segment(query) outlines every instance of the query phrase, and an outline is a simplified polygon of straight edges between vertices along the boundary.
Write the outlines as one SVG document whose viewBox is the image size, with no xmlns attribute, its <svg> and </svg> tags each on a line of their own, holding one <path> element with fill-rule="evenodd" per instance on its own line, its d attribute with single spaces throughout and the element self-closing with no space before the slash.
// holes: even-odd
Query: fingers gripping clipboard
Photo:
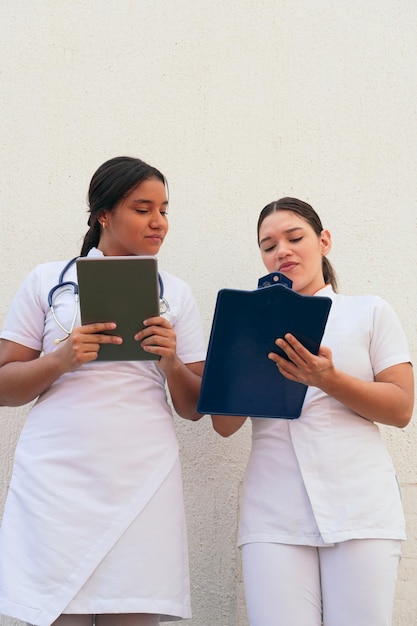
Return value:
<svg viewBox="0 0 417 626">
<path fill-rule="evenodd" d="M 327 297 L 301 295 L 291 289 L 291 282 L 280 273 L 274 273 L 259 280 L 259 288 L 253 291 L 225 289 L 219 291 L 215 308 L 198 406 L 199 413 L 294 419 L 300 416 L 307 386 L 287 379 L 281 374 L 275 364 L 267 356 L 269 352 L 280 352 L 274 340 L 290 332 L 310 351 L 317 355 L 331 306 L 331 299 Z"/>
</svg>

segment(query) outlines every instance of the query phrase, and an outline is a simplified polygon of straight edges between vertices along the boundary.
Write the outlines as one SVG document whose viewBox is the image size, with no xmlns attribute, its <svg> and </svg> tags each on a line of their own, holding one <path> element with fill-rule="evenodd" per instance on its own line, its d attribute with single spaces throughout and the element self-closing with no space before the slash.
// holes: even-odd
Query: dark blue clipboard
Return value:
<svg viewBox="0 0 417 626">
<path fill-rule="evenodd" d="M 274 341 L 289 331 L 314 354 L 318 353 L 331 305 L 331 299 L 327 297 L 301 295 L 280 283 L 274 284 L 260 279 L 259 283 L 268 285 L 253 291 L 222 289 L 218 293 L 213 319 L 198 406 L 199 413 L 206 414 L 235 415 L 294 419 L 300 416 L 306 392 L 307 386 L 287 379 L 279 372 L 275 364 L 267 356 L 270 351 L 280 352 Z M 282 280 L 282 275 L 273 273 L 273 280 Z"/>
</svg>

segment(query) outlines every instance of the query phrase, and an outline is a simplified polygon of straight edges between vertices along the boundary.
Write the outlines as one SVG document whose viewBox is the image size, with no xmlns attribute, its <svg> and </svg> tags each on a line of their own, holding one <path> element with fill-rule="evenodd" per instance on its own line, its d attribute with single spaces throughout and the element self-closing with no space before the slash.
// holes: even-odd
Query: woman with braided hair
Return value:
<svg viewBox="0 0 417 626">
<path fill-rule="evenodd" d="M 78 309 L 73 319 L 74 295 L 63 290 L 52 315 L 48 296 L 64 270 L 66 281 L 77 284 L 75 263 L 55 262 L 40 265 L 29 274 L 14 299 L 5 320 L 0 342 L 0 406 L 18 406 L 34 401 L 16 449 L 14 468 L 0 532 L 0 612 L 38 626 L 149 626 L 190 617 L 190 599 L 187 542 L 178 447 L 167 390 L 177 414 L 192 421 L 201 418 L 196 409 L 205 352 L 199 313 L 188 284 L 165 271 L 160 271 L 170 312 L 145 320 L 134 337 L 143 349 L 160 360 L 120 361 L 96 360 L 102 344 L 121 344 L 121 337 L 104 332 L 115 329 L 113 322 L 81 325 Z M 136 158 L 117 157 L 102 164 L 92 178 L 89 190 L 89 227 L 80 254 L 88 257 L 157 255 L 168 231 L 168 203 L 166 178 L 155 168 Z"/>
</svg>

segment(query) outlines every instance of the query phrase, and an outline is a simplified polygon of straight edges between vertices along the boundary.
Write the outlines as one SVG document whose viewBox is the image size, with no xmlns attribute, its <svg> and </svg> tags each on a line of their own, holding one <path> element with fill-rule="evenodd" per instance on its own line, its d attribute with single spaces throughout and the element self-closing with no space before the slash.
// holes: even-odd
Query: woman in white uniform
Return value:
<svg viewBox="0 0 417 626">
<path fill-rule="evenodd" d="M 337 294 L 336 276 L 327 257 L 331 247 L 331 237 L 310 205 L 294 198 L 283 198 L 263 208 L 258 221 L 258 241 L 263 261 L 269 273 L 279 271 L 293 281 L 293 289 L 303 295 L 331 297 L 332 304 L 319 355 L 310 354 L 291 334 L 276 339 L 276 344 L 287 354 L 288 360 L 274 353 L 268 355 L 287 379 L 308 385 L 301 416 L 295 420 L 252 418 L 252 449 L 245 476 L 239 533 L 248 613 L 251 626 L 319 626 L 323 622 L 325 626 L 387 626 L 391 624 L 396 577 L 405 527 L 399 488 L 392 462 L 381 438 L 377 423 L 404 428 L 411 418 L 413 407 L 413 375 L 406 339 L 394 311 L 384 300 L 375 296 L 344 296 Z M 214 428 L 223 436 L 229 436 L 241 427 L 246 417 L 212 416 Z"/>
<path fill-rule="evenodd" d="M 102 343 L 120 344 L 120 337 L 103 333 L 116 327 L 111 323 L 81 324 L 71 285 L 60 287 L 53 296 L 54 316 L 47 300 L 62 271 L 61 282 L 77 283 L 75 263 L 56 262 L 39 265 L 29 274 L 12 302 L 4 324 L 0 344 L 0 405 L 17 406 L 34 401 L 18 443 L 0 534 L 0 612 L 38 626 L 91 626 L 146 626 L 191 617 L 187 542 L 178 449 L 166 387 L 177 414 L 189 420 L 200 419 L 196 409 L 205 353 L 199 314 L 189 286 L 165 271 L 159 272 L 164 296 L 170 310 L 146 321 L 134 337 L 141 346 L 160 360 L 107 362 L 96 360 Z M 89 226 L 80 255 L 84 256 L 157 255 L 168 230 L 166 181 L 162 173 L 140 160 L 129 157 L 118 157 L 105 162 L 92 177 L 89 192 Z"/>
</svg>

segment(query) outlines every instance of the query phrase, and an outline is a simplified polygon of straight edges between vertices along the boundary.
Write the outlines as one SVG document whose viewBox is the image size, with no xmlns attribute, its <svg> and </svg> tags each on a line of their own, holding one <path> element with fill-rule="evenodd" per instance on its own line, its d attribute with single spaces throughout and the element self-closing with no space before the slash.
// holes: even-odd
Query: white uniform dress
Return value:
<svg viewBox="0 0 417 626">
<path fill-rule="evenodd" d="M 292 420 L 252 418 L 252 449 L 245 476 L 238 545 L 256 542 L 266 542 L 315 546 L 324 546 L 351 539 L 374 538 L 405 539 L 405 525 L 398 482 L 392 462 L 377 425 L 361 417 L 315 387 L 309 386 L 300 418 Z M 389 367 L 410 360 L 406 338 L 396 315 L 389 304 L 377 296 L 346 296 L 335 294 L 328 285 L 316 294 L 332 298 L 332 305 L 322 344 L 331 348 L 336 368 L 366 381 L 373 381 L 376 374 Z"/>
<path fill-rule="evenodd" d="M 29 414 L 16 449 L 14 466 L 0 533 L 0 612 L 39 626 L 48 626 L 62 613 L 102 613 L 145 612 L 161 614 L 164 621 L 190 617 L 188 554 L 178 444 L 166 392 L 165 380 L 155 361 L 119 362 L 95 361 L 61 377 L 39 397 Z M 64 336 L 49 312 L 48 292 L 56 283 L 65 262 L 54 262 L 37 266 L 27 278 L 12 302 L 1 337 L 47 353 L 55 349 L 54 339 Z M 178 356 L 186 363 L 202 361 L 205 357 L 204 341 L 199 314 L 189 285 L 161 270 L 165 296 L 170 306 L 170 320 L 176 330 Z M 56 316 L 66 329 L 70 327 L 74 309 L 74 293 L 62 291 L 55 299 Z M 74 264 L 63 279 L 76 281 L 76 269 Z M 89 255 L 100 256 L 100 252 L 93 248 Z"/>
</svg>

